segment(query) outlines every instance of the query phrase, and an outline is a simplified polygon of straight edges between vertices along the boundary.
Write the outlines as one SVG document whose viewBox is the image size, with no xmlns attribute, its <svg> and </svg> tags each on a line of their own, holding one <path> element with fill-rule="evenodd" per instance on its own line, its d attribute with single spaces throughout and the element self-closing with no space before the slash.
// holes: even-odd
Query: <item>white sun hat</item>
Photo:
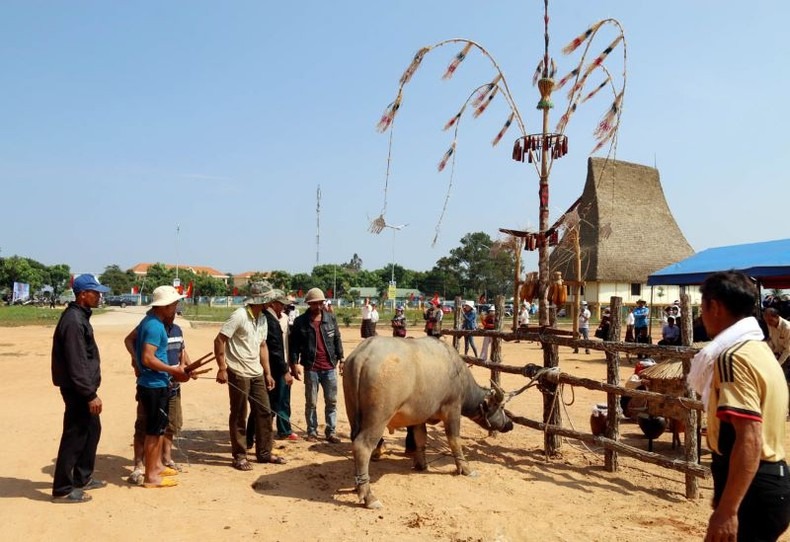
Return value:
<svg viewBox="0 0 790 542">
<path fill-rule="evenodd" d="M 179 293 L 173 286 L 167 285 L 156 287 L 153 292 L 153 300 L 150 306 L 168 306 L 186 297 L 186 296 Z"/>
</svg>

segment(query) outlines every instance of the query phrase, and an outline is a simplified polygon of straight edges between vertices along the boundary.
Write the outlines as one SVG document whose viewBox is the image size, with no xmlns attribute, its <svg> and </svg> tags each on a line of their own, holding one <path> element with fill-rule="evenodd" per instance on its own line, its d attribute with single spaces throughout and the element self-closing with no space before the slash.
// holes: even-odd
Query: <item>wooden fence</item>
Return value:
<svg viewBox="0 0 790 542">
<path fill-rule="evenodd" d="M 555 456 L 560 446 L 560 437 L 573 438 L 600 446 L 605 449 L 605 468 L 612 473 L 618 470 L 618 453 L 685 473 L 686 498 L 695 499 L 699 493 L 698 478 L 710 476 L 709 468 L 699 463 L 698 446 L 700 412 L 704 407 L 687 385 L 683 396 L 631 389 L 620 386 L 620 353 L 641 354 L 657 360 L 671 359 L 682 360 L 684 377 L 688 374 L 691 359 L 698 350 L 689 346 L 660 346 L 620 342 L 620 317 L 622 302 L 619 297 L 611 297 L 612 322 L 607 340 L 585 340 L 574 338 L 572 332 L 560 330 L 555 327 L 529 326 L 509 332 L 502 331 L 503 317 L 496 331 L 465 331 L 457 329 L 460 318 L 460 299 L 456 298 L 453 329 L 443 329 L 442 334 L 451 336 L 456 350 L 464 336 L 492 337 L 491 361 L 462 355 L 467 363 L 490 369 L 494 381 L 499 382 L 499 373 L 517 374 L 536 380 L 544 401 L 543 421 L 537 421 L 508 412 L 513 422 L 544 432 L 544 451 L 549 456 Z M 608 415 L 605 435 L 599 436 L 563 428 L 558 405 L 557 388 L 564 384 L 607 392 L 608 413 L 619 413 L 619 397 L 643 398 L 655 412 L 664 409 L 683 412 L 685 427 L 684 460 L 669 458 L 660 454 L 647 451 L 619 442 L 619 415 Z M 559 370 L 558 346 L 604 351 L 607 361 L 607 382 L 577 377 Z M 502 364 L 501 342 L 515 340 L 540 342 L 544 355 L 543 366 L 529 364 L 519 367 Z M 690 346 L 692 334 L 691 318 L 682 318 L 682 343 Z M 691 315 L 688 295 L 681 295 L 681 314 Z M 503 314 L 503 297 L 498 295 L 496 303 L 497 313 Z"/>
</svg>

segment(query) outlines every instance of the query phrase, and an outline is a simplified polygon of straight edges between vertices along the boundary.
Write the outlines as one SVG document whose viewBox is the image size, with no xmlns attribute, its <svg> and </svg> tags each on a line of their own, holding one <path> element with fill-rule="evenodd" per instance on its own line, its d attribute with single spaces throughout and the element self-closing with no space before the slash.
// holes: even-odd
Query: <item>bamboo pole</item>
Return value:
<svg viewBox="0 0 790 542">
<path fill-rule="evenodd" d="M 697 463 L 668 458 L 658 453 L 645 451 L 607 438 L 547 424 L 516 415 L 506 410 L 508 417 L 515 423 L 539 430 L 549 434 L 571 438 L 594 444 L 604 448 L 614 450 L 625 455 L 637 458 L 642 461 L 658 465 L 697 477 L 707 478 L 710 474 L 710 469 Z"/>
</svg>

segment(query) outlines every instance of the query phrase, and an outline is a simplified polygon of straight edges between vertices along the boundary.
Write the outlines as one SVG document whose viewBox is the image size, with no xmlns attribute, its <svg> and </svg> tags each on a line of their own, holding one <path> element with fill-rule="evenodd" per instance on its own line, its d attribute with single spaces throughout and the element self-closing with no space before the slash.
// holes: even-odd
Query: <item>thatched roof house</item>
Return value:
<svg viewBox="0 0 790 542">
<path fill-rule="evenodd" d="M 587 180 L 578 204 L 582 279 L 586 282 L 583 298 L 591 302 L 608 303 L 610 294 L 621 296 L 627 305 L 648 294 L 642 291 L 649 274 L 694 254 L 694 252 L 675 221 L 666 201 L 657 169 L 627 162 L 589 157 Z M 549 258 L 550 271 L 561 271 L 565 279 L 578 280 L 575 270 L 575 258 L 571 237 L 567 232 Z M 667 297 L 678 295 L 673 292 L 666 292 Z M 660 303 L 672 302 L 665 299 Z"/>
</svg>

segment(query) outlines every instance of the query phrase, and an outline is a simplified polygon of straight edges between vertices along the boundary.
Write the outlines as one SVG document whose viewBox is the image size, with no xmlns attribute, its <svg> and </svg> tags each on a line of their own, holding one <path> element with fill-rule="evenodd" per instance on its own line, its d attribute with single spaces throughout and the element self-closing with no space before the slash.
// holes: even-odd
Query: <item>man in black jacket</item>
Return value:
<svg viewBox="0 0 790 542">
<path fill-rule="evenodd" d="M 92 275 L 84 274 L 75 279 L 72 287 L 76 298 L 63 312 L 54 333 L 51 362 L 52 380 L 54 385 L 59 387 L 65 404 L 63 427 L 54 474 L 53 497 L 56 502 L 86 502 L 92 499 L 85 491 L 106 486 L 106 482 L 92 478 L 101 431 L 100 414 L 102 410 L 102 401 L 96 394 L 101 382 L 100 358 L 92 327 L 89 320 L 93 309 L 99 305 L 102 293 L 108 292 L 109 288 L 100 284 Z"/>
<path fill-rule="evenodd" d="M 308 433 L 307 441 L 318 441 L 318 425 L 316 408 L 319 383 L 323 390 L 325 405 L 326 440 L 330 443 L 339 443 L 340 439 L 336 434 L 337 410 L 337 367 L 342 372 L 344 355 L 340 332 L 334 315 L 322 309 L 325 298 L 323 292 L 318 288 L 311 288 L 304 299 L 309 304 L 309 310 L 294 321 L 289 340 L 289 360 L 293 377 L 301 381 L 303 365 L 305 372 L 305 414 Z"/>
</svg>

